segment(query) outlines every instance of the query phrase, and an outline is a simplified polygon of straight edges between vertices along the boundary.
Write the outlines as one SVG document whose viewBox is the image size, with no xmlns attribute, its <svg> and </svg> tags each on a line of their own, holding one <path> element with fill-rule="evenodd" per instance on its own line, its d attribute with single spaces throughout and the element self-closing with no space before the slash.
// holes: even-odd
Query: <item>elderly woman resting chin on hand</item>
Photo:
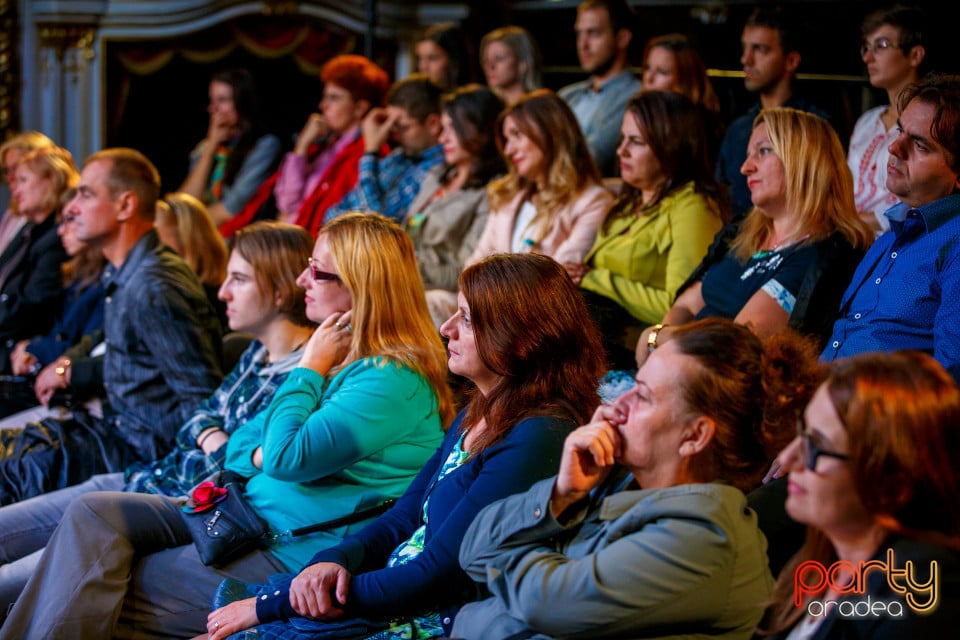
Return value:
<svg viewBox="0 0 960 640">
<path fill-rule="evenodd" d="M 816 385 L 795 382 L 817 377 L 812 349 L 790 348 L 791 339 L 782 337 L 764 344 L 748 329 L 729 320 L 710 319 L 679 327 L 650 356 L 636 374 L 635 387 L 596 411 L 592 420 L 566 438 L 558 475 L 484 509 L 471 524 L 460 551 L 460 563 L 474 580 L 485 583 L 494 597 L 461 608 L 451 636 L 468 640 L 557 635 L 566 638 L 636 637 L 654 633 L 749 639 L 774 588 L 765 553 L 766 544 L 743 493 L 756 487 L 778 448 L 792 437 L 796 412 Z"/>
</svg>

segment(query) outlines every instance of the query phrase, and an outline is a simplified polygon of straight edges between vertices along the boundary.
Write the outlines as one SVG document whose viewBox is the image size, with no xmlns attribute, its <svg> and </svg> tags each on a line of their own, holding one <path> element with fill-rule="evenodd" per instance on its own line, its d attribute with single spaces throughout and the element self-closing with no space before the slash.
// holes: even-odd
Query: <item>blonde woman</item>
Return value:
<svg viewBox="0 0 960 640">
<path fill-rule="evenodd" d="M 754 207 L 738 227 L 726 227 L 723 238 L 695 271 L 661 322 L 665 325 L 681 324 L 695 319 L 714 316 L 730 318 L 750 326 L 763 337 L 788 326 L 825 341 L 830 333 L 840 300 L 854 270 L 875 235 L 856 213 L 851 175 L 846 166 L 844 149 L 831 124 L 816 115 L 788 108 L 762 110 L 755 122 L 742 172 L 746 176 Z M 639 342 L 646 346 L 650 329 Z"/>
<path fill-rule="evenodd" d="M 186 193 L 178 192 L 166 195 L 157 205 L 155 226 L 161 241 L 176 251 L 197 275 L 203 285 L 208 298 L 217 312 L 226 331 L 228 327 L 224 303 L 218 299 L 217 293 L 226 275 L 228 252 L 225 241 L 217 229 L 205 205 L 198 199 Z"/>
<path fill-rule="evenodd" d="M 37 148 L 54 146 L 53 142 L 45 135 L 36 131 L 26 131 L 10 138 L 0 145 L 0 171 L 4 174 L 5 180 L 12 195 L 15 184 L 15 169 L 20 158 L 25 154 Z M 0 253 L 1 255 L 25 223 L 23 217 L 19 215 L 15 200 L 11 199 L 7 208 L 0 219 Z"/>
<path fill-rule="evenodd" d="M 19 214 L 26 220 L 26 224 L 0 257 L 0 342 L 15 341 L 49 331 L 55 316 L 49 311 L 59 305 L 64 294 L 61 265 L 69 258 L 57 234 L 57 218 L 63 194 L 78 185 L 79 175 L 68 150 L 56 146 L 36 149 L 21 157 L 15 168 L 13 195 Z"/>
<path fill-rule="evenodd" d="M 480 61 L 487 85 L 509 105 L 514 103 L 526 93 L 542 87 L 540 68 L 540 53 L 536 43 L 531 34 L 521 27 L 510 25 L 490 31 L 482 38 L 480 48 Z"/>
<path fill-rule="evenodd" d="M 507 164 L 508 174 L 490 184 L 488 190 L 491 212 L 476 249 L 467 261 L 468 265 L 494 253 L 542 253 L 561 263 L 581 263 L 593 244 L 598 228 L 613 200 L 612 194 L 601 185 L 601 177 L 572 111 L 554 92 L 545 89 L 531 92 L 502 113 L 497 123 L 497 144 Z"/>
<path fill-rule="evenodd" d="M 243 495 L 275 534 L 337 518 L 401 495 L 440 443 L 455 414 L 446 380 L 446 353 L 428 314 L 412 244 L 404 229 L 380 215 L 348 213 L 325 226 L 297 283 L 305 289 L 306 317 L 321 324 L 307 342 L 298 367 L 291 371 L 265 411 L 237 428 L 226 443 L 225 468 L 248 478 Z M 3 629 L 14 637 L 125 637 L 134 633 L 157 637 L 188 637 L 205 631 L 209 603 L 224 576 L 251 582 L 270 574 L 300 570 L 319 547 L 332 546 L 364 522 L 294 538 L 283 537 L 220 568 L 203 565 L 176 503 L 164 497 L 129 493 L 105 492 L 82 495 L 69 506 Z"/>
</svg>

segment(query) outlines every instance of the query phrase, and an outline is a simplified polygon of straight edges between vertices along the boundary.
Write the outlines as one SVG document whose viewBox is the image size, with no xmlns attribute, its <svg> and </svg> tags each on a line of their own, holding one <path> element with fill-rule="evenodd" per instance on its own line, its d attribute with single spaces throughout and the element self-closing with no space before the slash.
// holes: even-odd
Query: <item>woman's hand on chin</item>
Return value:
<svg viewBox="0 0 960 640">
<path fill-rule="evenodd" d="M 209 640 L 220 640 L 233 634 L 258 625 L 259 621 L 256 612 L 256 599 L 251 597 L 243 600 L 236 601 L 209 614 L 207 624 L 207 628 Z"/>
<path fill-rule="evenodd" d="M 351 311 L 333 313 L 323 321 L 313 334 L 307 343 L 300 361 L 300 366 L 312 369 L 321 375 L 326 375 L 332 367 L 342 362 L 350 349 L 352 329 L 350 323 Z"/>
</svg>

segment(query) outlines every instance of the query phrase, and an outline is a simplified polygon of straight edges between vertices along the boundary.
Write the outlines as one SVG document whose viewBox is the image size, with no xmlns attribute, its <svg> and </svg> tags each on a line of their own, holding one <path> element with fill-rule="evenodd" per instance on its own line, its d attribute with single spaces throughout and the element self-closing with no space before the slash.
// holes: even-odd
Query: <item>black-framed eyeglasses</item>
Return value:
<svg viewBox="0 0 960 640">
<path fill-rule="evenodd" d="M 311 256 L 308 260 L 308 269 L 310 270 L 311 276 L 315 281 L 321 282 L 340 281 L 340 278 L 337 274 L 321 270 L 314 265 L 314 262 Z"/>
<path fill-rule="evenodd" d="M 894 48 L 899 46 L 886 37 L 881 37 L 870 43 L 865 41 L 861 44 L 860 51 L 861 57 L 865 56 L 868 51 L 876 55 L 878 51 Z"/>
<path fill-rule="evenodd" d="M 804 463 L 809 471 L 815 471 L 817 461 L 820 456 L 824 456 L 842 460 L 849 460 L 849 455 L 823 449 L 817 446 L 813 441 L 808 431 L 803 415 L 802 414 L 797 417 L 797 434 L 801 441 L 801 449 Z"/>
</svg>

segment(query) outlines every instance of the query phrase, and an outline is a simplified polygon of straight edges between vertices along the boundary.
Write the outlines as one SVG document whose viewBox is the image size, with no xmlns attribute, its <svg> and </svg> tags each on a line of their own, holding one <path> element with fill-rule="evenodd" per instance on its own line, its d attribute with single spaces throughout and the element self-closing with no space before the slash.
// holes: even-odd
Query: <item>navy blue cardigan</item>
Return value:
<svg viewBox="0 0 960 640">
<path fill-rule="evenodd" d="M 511 429 L 503 439 L 436 482 L 436 476 L 460 436 L 461 412 L 450 428 L 441 446 L 416 477 L 406 492 L 391 509 L 355 534 L 345 538 L 341 544 L 317 553 L 310 563 L 333 562 L 347 568 L 352 573 L 345 615 L 383 620 L 428 611 L 440 611 L 445 630 L 449 633 L 453 618 L 460 605 L 476 596 L 475 587 L 458 563 L 460 544 L 467 528 L 481 509 L 496 500 L 526 490 L 534 483 L 556 473 L 565 437 L 576 426 L 572 420 L 544 417 L 527 418 Z M 428 521 L 425 533 L 423 552 L 406 564 L 392 568 L 385 568 L 389 555 L 420 526 L 424 500 L 429 496 Z M 298 616 L 289 603 L 289 578 L 278 591 L 256 602 L 258 620 L 262 623 Z"/>
</svg>

